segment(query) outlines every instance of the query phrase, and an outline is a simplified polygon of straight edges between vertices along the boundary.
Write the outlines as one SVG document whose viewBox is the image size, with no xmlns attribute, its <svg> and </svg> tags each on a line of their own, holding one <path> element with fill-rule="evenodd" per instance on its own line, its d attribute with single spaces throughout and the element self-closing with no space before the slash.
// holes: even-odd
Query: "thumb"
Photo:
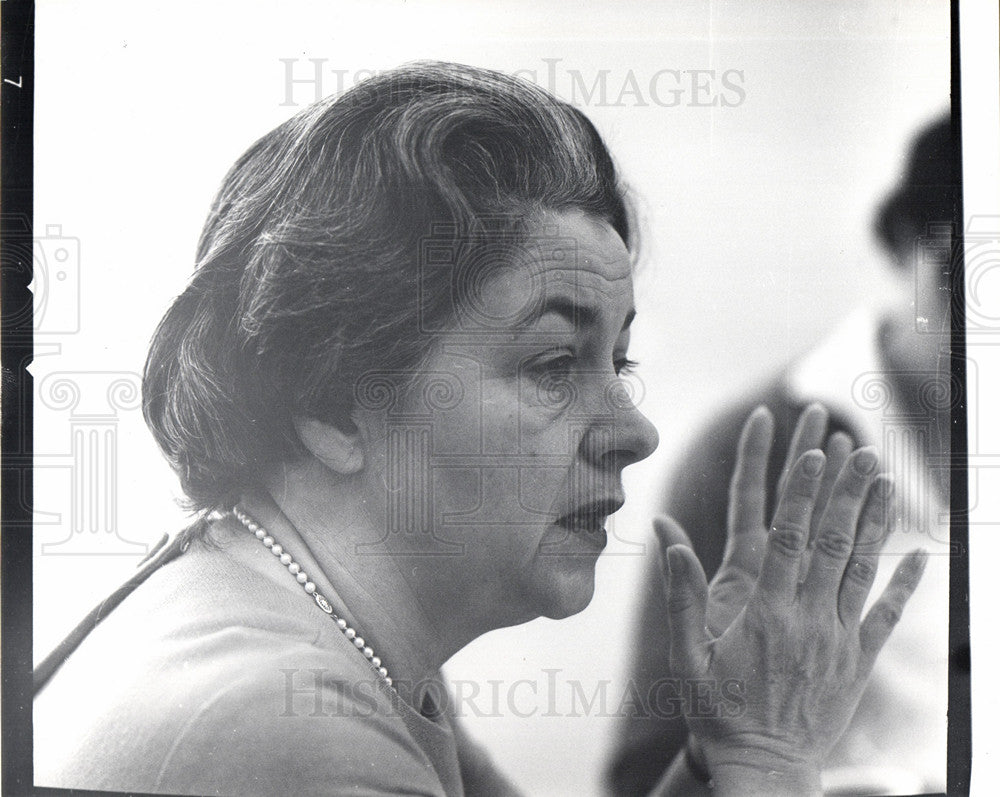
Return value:
<svg viewBox="0 0 1000 797">
<path fill-rule="evenodd" d="M 708 594 L 707 580 L 700 563 L 688 544 L 686 535 L 677 523 L 670 518 L 657 518 L 654 527 L 661 544 L 661 561 L 665 581 L 668 612 L 670 651 L 670 667 L 673 675 L 680 677 L 699 676 L 705 661 L 705 647 L 712 640 L 706 628 L 706 609 Z"/>
</svg>

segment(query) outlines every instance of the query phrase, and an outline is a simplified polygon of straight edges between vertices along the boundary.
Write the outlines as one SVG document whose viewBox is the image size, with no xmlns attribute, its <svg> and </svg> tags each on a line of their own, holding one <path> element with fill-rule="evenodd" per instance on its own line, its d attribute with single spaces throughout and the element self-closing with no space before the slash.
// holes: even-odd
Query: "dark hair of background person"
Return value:
<svg viewBox="0 0 1000 797">
<path fill-rule="evenodd" d="M 216 197 L 200 239 L 195 275 L 156 329 L 143 375 L 143 414 L 156 442 L 178 475 L 192 509 L 229 509 L 265 464 L 283 461 L 299 452 L 291 418 L 299 414 L 350 429 L 356 386 L 364 374 L 401 372 L 419 363 L 435 340 L 421 325 L 453 315 L 459 297 L 481 284 L 499 240 L 509 244 L 525 236 L 525 223 L 542 211 L 580 210 L 609 223 L 634 253 L 634 226 L 614 164 L 596 129 L 582 113 L 529 82 L 492 71 L 454 64 L 422 62 L 389 71 L 307 108 L 256 142 L 229 171 Z M 432 232 L 464 253 L 451 269 L 423 268 L 422 243 Z"/>
<path fill-rule="evenodd" d="M 894 256 L 897 265 L 905 268 L 917 237 L 929 234 L 928 226 L 937 223 L 951 223 L 955 218 L 959 191 L 956 181 L 956 154 L 949 116 L 944 116 L 929 124 L 920 131 L 911 144 L 901 182 L 881 203 L 874 217 L 875 238 Z"/>
</svg>

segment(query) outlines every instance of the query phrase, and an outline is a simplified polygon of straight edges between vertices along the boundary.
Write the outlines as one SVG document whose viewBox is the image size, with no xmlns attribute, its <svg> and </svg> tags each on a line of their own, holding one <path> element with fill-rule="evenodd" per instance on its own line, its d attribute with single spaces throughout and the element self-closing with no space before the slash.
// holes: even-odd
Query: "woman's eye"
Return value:
<svg viewBox="0 0 1000 797">
<path fill-rule="evenodd" d="M 639 364 L 639 363 L 626 357 L 615 360 L 614 365 L 616 374 L 620 376 L 633 374 Z"/>
<path fill-rule="evenodd" d="M 539 355 L 522 364 L 523 373 L 535 383 L 548 389 L 555 384 L 565 384 L 572 380 L 577 365 L 576 356 L 570 353 L 548 352 Z"/>
<path fill-rule="evenodd" d="M 568 374 L 572 369 L 576 359 L 571 355 L 568 354 L 546 360 L 538 364 L 538 370 L 544 373 L 562 375 Z"/>
</svg>

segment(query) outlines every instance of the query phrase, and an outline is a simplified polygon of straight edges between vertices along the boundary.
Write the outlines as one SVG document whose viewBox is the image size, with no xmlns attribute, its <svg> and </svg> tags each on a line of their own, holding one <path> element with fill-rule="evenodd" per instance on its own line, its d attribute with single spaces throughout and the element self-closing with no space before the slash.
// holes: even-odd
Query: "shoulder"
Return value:
<svg viewBox="0 0 1000 797">
<path fill-rule="evenodd" d="M 189 560 L 179 560 L 158 573 L 114 610 L 68 659 L 35 701 L 36 780 L 42 785 L 188 794 L 440 794 L 441 788 L 427 757 L 408 728 L 392 695 L 350 643 L 303 597 L 235 567 L 220 571 L 212 554 L 193 552 Z"/>
<path fill-rule="evenodd" d="M 372 673 L 318 656 L 309 658 L 293 654 L 248 662 L 245 670 L 212 693 L 204 693 L 172 743 L 155 779 L 156 790 L 184 793 L 213 793 L 222 785 L 235 794 L 399 794 L 438 794 L 442 790 L 429 759 L 410 733 L 395 702 Z"/>
</svg>

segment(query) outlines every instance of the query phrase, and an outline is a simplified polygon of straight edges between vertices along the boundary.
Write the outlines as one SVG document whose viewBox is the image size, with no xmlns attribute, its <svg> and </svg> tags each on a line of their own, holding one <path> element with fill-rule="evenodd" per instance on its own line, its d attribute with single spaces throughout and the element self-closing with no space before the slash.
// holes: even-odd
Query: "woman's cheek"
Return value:
<svg viewBox="0 0 1000 797">
<path fill-rule="evenodd" d="M 543 374 L 529 377 L 522 376 L 520 387 L 520 405 L 527 425 L 538 428 L 553 424 L 565 418 L 571 417 L 578 408 L 580 402 L 579 389 L 573 380 L 562 374 Z"/>
<path fill-rule="evenodd" d="M 519 376 L 484 380 L 482 392 L 482 436 L 484 458 L 497 457 L 518 457 L 531 456 L 537 453 L 555 453 L 539 451 L 539 437 L 548 431 L 562 425 L 564 418 L 568 416 L 570 407 L 565 401 L 557 400 L 549 393 L 539 387 L 538 382 L 523 375 Z"/>
</svg>

